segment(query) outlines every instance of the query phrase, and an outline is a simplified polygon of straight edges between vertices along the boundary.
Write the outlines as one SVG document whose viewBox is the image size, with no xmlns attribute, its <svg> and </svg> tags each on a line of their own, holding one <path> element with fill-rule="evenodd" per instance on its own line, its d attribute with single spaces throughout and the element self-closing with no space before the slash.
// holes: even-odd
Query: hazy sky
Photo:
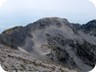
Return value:
<svg viewBox="0 0 96 72">
<path fill-rule="evenodd" d="M 0 7 L 0 32 L 5 29 L 18 25 L 28 25 L 26 24 L 31 23 L 41 18 L 46 17 L 57 17 L 66 18 L 71 22 L 77 23 L 81 23 L 82 24 L 87 22 L 93 19 L 96 19 L 96 9 L 94 5 L 88 0 L 5 0 L 6 2 L 1 6 Z"/>
</svg>

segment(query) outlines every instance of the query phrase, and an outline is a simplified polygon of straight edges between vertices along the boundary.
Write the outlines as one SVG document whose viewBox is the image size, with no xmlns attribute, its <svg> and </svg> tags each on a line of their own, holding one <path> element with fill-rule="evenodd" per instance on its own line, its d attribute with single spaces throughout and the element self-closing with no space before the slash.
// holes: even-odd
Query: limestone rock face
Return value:
<svg viewBox="0 0 96 72">
<path fill-rule="evenodd" d="M 70 23 L 67 19 L 63 18 L 54 17 L 50 17 L 48 18 L 44 18 L 37 21 L 33 23 L 31 23 L 24 27 L 21 26 L 15 27 L 11 29 L 6 30 L 1 34 L 0 35 L 0 42 L 1 44 L 7 46 L 0 49 L 2 50 L 1 52 L 5 51 L 7 49 L 10 50 L 10 54 L 14 55 L 12 56 L 7 57 L 9 56 L 7 55 L 5 58 L 11 59 L 12 61 L 11 61 L 8 63 L 6 61 L 4 67 L 4 68 L 8 70 L 8 69 L 11 70 L 11 66 L 9 63 L 13 62 L 14 61 L 16 60 L 17 63 L 14 63 L 14 69 L 15 67 L 18 71 L 20 69 L 25 70 L 29 70 L 28 68 L 32 69 L 33 68 L 35 69 L 32 63 L 36 61 L 31 61 L 32 58 L 38 61 L 35 62 L 37 62 L 41 61 L 41 62 L 40 66 L 42 70 L 39 71 L 43 72 L 41 71 L 43 70 L 49 72 L 50 69 L 51 71 L 51 67 L 49 68 L 50 65 L 55 66 L 55 68 L 60 66 L 64 72 L 65 69 L 62 68 L 67 68 L 68 72 L 72 71 L 86 72 L 94 68 L 94 67 L 96 63 L 96 20 L 93 20 L 87 23 L 82 25 L 80 24 Z M 47 70 L 43 65 L 43 68 L 42 65 L 45 60 L 47 62 L 43 64 L 48 64 Z M 27 69 L 25 66 L 23 60 L 27 61 L 26 65 L 29 65 Z M 17 58 L 20 58 L 20 64 L 23 64 L 24 68 L 22 69 L 20 65 L 19 64 L 19 59 Z M 1 53 L 2 55 L 0 56 L 6 56 L 2 53 Z M 55 70 L 54 70 L 53 72 L 59 72 Z M 27 53 L 27 56 L 23 56 L 21 55 L 26 55 Z M 12 51 L 17 51 L 13 53 Z M 8 54 L 9 54 L 7 51 L 6 54 Z M 11 48 L 8 48 L 6 47 L 10 47 Z M 12 60 L 12 59 L 13 58 L 15 60 Z M 61 72 L 63 72 L 62 71 L 58 71 Z M 28 63 L 30 62 L 31 64 Z M 1 63 L 3 63 L 2 61 Z M 20 67 L 18 67 L 19 65 Z M 57 65 L 59 66 L 56 66 Z M 17 67 L 19 68 L 16 68 Z"/>
</svg>

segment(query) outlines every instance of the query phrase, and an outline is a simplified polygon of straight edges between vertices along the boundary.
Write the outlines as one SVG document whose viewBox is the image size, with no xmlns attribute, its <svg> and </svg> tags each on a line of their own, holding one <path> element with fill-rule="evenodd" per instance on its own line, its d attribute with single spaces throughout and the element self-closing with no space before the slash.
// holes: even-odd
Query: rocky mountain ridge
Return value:
<svg viewBox="0 0 96 72">
<path fill-rule="evenodd" d="M 86 72 L 90 70 L 95 67 L 96 61 L 96 20 L 93 20 L 87 23 L 82 25 L 73 23 L 70 23 L 67 19 L 55 17 L 51 17 L 47 18 L 44 18 L 37 21 L 33 23 L 31 23 L 24 27 L 20 26 L 15 27 L 11 29 L 6 30 L 1 34 L 0 35 L 0 43 L 1 43 L 10 47 L 13 49 L 26 53 L 33 54 L 39 58 L 39 57 L 46 61 L 49 61 L 54 62 L 58 64 L 64 66 L 62 67 L 67 67 L 69 69 L 77 71 L 75 70 L 77 70 L 81 72 Z M 48 70 L 47 72 L 49 72 Z"/>
</svg>

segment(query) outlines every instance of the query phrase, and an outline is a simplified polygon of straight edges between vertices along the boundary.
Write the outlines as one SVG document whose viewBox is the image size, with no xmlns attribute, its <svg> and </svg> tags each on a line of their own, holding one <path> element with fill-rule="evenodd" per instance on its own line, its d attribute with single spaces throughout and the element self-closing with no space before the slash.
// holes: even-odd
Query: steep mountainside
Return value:
<svg viewBox="0 0 96 72">
<path fill-rule="evenodd" d="M 71 70 L 74 70 L 82 72 L 86 72 L 90 70 L 95 66 L 96 62 L 96 20 L 93 20 L 87 23 L 88 24 L 79 25 L 81 24 L 76 24 L 68 22 L 68 20 L 63 18 L 53 17 L 49 17 L 51 18 L 44 18 L 37 21 L 33 23 L 31 23 L 24 27 L 21 26 L 15 27 L 11 29 L 6 30 L 1 34 L 0 35 L 0 43 L 10 47 L 12 48 L 12 51 L 15 50 L 19 52 L 20 51 L 23 53 L 20 53 L 20 56 L 22 56 L 21 54 L 26 53 L 24 54 L 28 53 L 31 58 L 32 56 L 30 55 L 33 55 L 38 58 L 42 61 L 45 61 L 51 63 L 51 62 L 57 64 L 61 65 L 62 67 L 66 67 Z M 27 56 L 24 57 L 28 59 L 26 60 L 29 60 L 29 58 L 27 58 Z M 15 53 L 12 55 L 14 55 Z M 21 58 L 23 57 L 19 57 Z M 43 67 L 42 69 L 44 69 Z M 48 70 L 47 72 L 49 72 Z M 58 72 L 57 70 L 56 72 Z M 18 63 L 18 60 L 17 61 Z"/>
</svg>

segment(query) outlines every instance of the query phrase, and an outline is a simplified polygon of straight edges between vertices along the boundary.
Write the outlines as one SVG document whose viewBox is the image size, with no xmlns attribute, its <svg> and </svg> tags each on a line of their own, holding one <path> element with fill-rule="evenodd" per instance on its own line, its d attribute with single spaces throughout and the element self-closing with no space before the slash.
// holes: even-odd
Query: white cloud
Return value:
<svg viewBox="0 0 96 72">
<path fill-rule="evenodd" d="M 95 6 L 96 8 L 96 0 L 90 0 Z"/>
<path fill-rule="evenodd" d="M 8 0 L 0 0 L 0 8 L 4 3 Z"/>
<path fill-rule="evenodd" d="M 44 10 L 55 10 L 60 11 L 58 10 L 63 11 L 68 11 L 66 12 L 70 11 L 68 12 L 72 11 L 76 11 L 81 12 L 85 10 L 85 8 L 88 13 L 88 11 L 87 10 L 92 8 L 92 6 L 89 1 L 88 3 L 88 0 L 9 0 L 5 3 L 7 4 L 3 4 L 5 5 L 1 8 L 3 9 L 14 10 L 29 9 Z M 89 8 L 86 8 L 87 7 Z"/>
</svg>

